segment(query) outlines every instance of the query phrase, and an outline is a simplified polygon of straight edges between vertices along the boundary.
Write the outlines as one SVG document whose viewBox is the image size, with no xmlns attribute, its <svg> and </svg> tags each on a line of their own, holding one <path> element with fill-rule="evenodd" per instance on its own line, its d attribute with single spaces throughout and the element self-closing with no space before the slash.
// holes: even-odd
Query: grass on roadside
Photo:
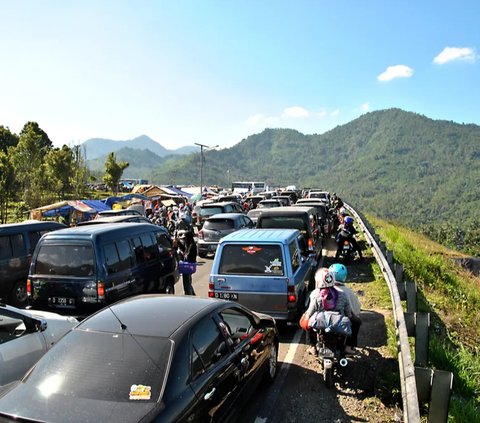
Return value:
<svg viewBox="0 0 480 423">
<path fill-rule="evenodd" d="M 394 251 L 395 259 L 404 265 L 406 278 L 416 282 L 419 290 L 419 311 L 430 311 L 432 319 L 430 334 L 429 355 L 430 367 L 450 371 L 454 374 L 454 386 L 450 409 L 450 421 L 464 422 L 479 421 L 480 401 L 480 351 L 477 342 L 480 337 L 480 278 L 473 277 L 470 273 L 461 270 L 448 259 L 458 254 L 429 240 L 425 237 L 370 216 L 369 220 L 376 228 L 377 232 L 386 243 L 388 248 Z"/>
</svg>

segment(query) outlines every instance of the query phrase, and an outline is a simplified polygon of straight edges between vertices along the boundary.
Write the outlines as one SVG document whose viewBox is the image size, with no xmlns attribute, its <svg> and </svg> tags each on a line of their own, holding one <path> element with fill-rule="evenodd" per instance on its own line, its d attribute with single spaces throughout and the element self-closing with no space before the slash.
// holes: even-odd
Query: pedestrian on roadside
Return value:
<svg viewBox="0 0 480 423">
<path fill-rule="evenodd" d="M 179 236 L 178 248 L 180 251 L 180 255 L 183 260 L 190 263 L 196 263 L 197 253 L 197 248 L 192 231 L 180 231 Z M 188 273 L 183 273 L 182 276 L 183 280 L 184 294 L 187 295 L 196 295 L 193 288 L 192 283 L 192 274 Z"/>
</svg>

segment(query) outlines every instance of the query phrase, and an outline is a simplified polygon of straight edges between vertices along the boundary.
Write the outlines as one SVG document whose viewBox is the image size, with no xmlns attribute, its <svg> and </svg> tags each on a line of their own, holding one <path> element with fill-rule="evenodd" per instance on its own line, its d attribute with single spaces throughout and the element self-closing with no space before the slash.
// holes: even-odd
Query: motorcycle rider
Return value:
<svg viewBox="0 0 480 423">
<path fill-rule="evenodd" d="M 330 272 L 328 268 L 319 268 L 315 274 L 315 280 L 317 288 L 310 293 L 310 301 L 309 306 L 304 315 L 308 320 L 315 312 L 324 311 L 335 311 L 350 318 L 352 317 L 352 311 L 347 297 L 344 292 L 338 290 L 335 286 L 335 279 L 333 273 Z M 309 350 L 310 354 L 315 352 L 315 338 L 313 330 L 309 328 L 307 330 L 307 341 L 310 345 Z"/>
<path fill-rule="evenodd" d="M 335 260 L 339 259 L 345 241 L 350 242 L 354 250 L 358 252 L 360 260 L 364 259 L 363 258 L 361 249 L 356 240 L 354 235 L 359 232 L 354 228 L 354 219 L 350 216 L 345 216 L 344 223 L 339 225 L 337 232 L 336 240 L 337 244 L 337 251 L 335 256 Z"/>
<path fill-rule="evenodd" d="M 336 289 L 345 293 L 349 301 L 352 313 L 351 321 L 352 331 L 352 336 L 347 338 L 345 351 L 347 354 L 351 354 L 355 352 L 354 348 L 356 348 L 358 344 L 358 334 L 361 324 L 361 320 L 360 316 L 361 310 L 361 305 L 359 299 L 352 289 L 346 286 L 345 285 L 348 273 L 345 265 L 338 263 L 336 263 L 331 265 L 328 269 L 334 276 Z"/>
</svg>

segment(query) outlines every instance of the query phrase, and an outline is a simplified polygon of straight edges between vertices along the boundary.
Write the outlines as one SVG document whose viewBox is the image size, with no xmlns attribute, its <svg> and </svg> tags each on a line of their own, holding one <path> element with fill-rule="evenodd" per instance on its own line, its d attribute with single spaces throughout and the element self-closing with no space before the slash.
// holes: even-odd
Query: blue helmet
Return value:
<svg viewBox="0 0 480 423">
<path fill-rule="evenodd" d="M 336 281 L 344 283 L 346 281 L 347 277 L 347 269 L 345 265 L 338 263 L 336 263 L 331 265 L 328 269 L 332 274 L 333 272 Z"/>
<path fill-rule="evenodd" d="M 347 216 L 347 218 L 346 216 L 344 220 L 345 224 L 351 225 L 352 223 L 353 225 L 354 220 L 351 216 Z"/>
</svg>

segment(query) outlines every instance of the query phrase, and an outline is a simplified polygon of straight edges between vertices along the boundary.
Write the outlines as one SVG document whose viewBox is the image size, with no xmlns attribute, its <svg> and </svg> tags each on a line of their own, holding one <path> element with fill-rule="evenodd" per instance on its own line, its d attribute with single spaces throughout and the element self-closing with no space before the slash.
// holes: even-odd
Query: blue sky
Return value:
<svg viewBox="0 0 480 423">
<path fill-rule="evenodd" d="M 480 124 L 480 1 L 356 0 L 301 0 L 289 1 L 275 0 L 68 1 L 19 1 L 0 0 L 0 124 L 18 133 L 27 120 L 37 121 L 57 146 L 76 144 L 94 136 L 122 140 L 146 134 L 168 148 L 199 143 L 228 147 L 268 127 L 296 129 L 306 134 L 321 133 L 352 120 L 368 111 L 397 107 L 433 118 Z"/>
</svg>

